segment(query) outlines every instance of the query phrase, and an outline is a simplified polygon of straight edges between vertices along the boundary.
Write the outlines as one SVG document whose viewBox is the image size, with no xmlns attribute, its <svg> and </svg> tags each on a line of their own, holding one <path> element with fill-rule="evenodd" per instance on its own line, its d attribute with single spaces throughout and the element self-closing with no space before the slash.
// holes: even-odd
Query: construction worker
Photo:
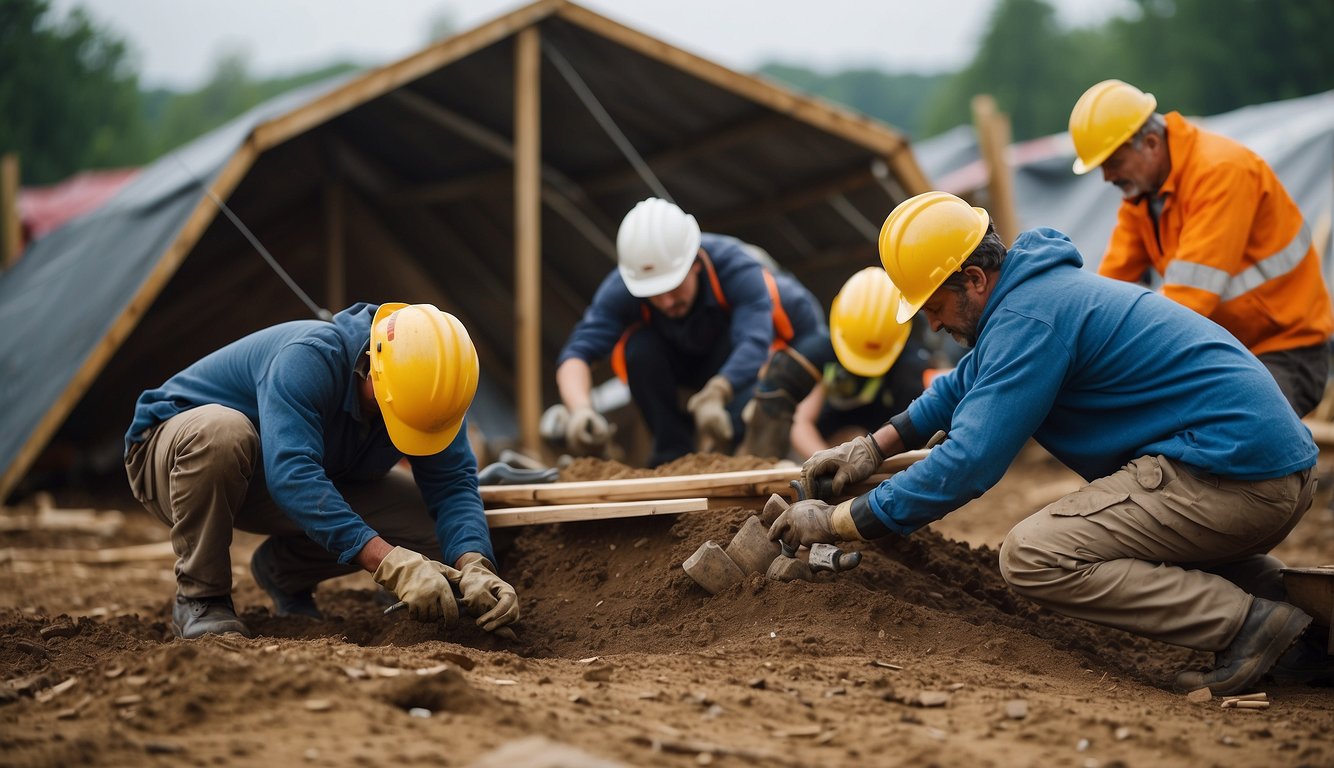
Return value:
<svg viewBox="0 0 1334 768">
<path fill-rule="evenodd" d="M 770 538 L 805 544 L 910 534 L 980 495 L 998 480 L 1030 436 L 1089 483 L 1039 511 L 1011 529 L 1000 550 L 1000 573 L 1015 591 L 1059 613 L 1218 655 L 1214 670 L 1185 671 L 1176 680 L 1183 689 L 1211 688 L 1218 695 L 1243 692 L 1271 670 L 1312 621 L 1309 615 L 1285 601 L 1277 560 L 1265 554 L 1294 527 L 1311 503 L 1317 448 L 1265 368 L 1233 336 L 1200 315 L 1136 285 L 1107 279 L 1082 270 L 1082 258 L 1068 238 L 1052 229 L 1021 233 L 1008 253 L 985 212 L 945 192 L 929 192 L 904 201 L 886 218 L 879 241 L 883 265 L 902 292 L 897 318 L 905 322 L 922 310 L 934 331 L 945 330 L 970 350 L 953 370 L 935 378 L 924 394 L 877 431 L 814 455 L 802 466 L 801 479 L 809 491 L 822 477 L 832 476 L 833 494 L 872 475 L 886 456 L 919 447 L 940 429 L 949 436 L 920 461 L 858 497 L 834 506 L 818 499 L 796 503 L 772 524 Z"/>
<path fill-rule="evenodd" d="M 656 466 L 691 452 L 728 452 L 744 427 L 740 416 L 754 389 L 758 373 L 773 347 L 779 351 L 825 328 L 815 297 L 792 278 L 766 270 L 735 238 L 701 232 L 694 218 L 669 201 L 651 197 L 637 204 L 623 219 L 617 237 L 618 266 L 603 281 L 558 358 L 556 380 L 560 396 L 569 413 L 566 429 L 566 445 L 577 452 L 598 453 L 611 434 L 607 420 L 590 405 L 591 363 L 610 357 L 612 369 L 625 382 L 653 438 L 649 466 Z M 682 390 L 690 395 L 681 408 Z"/>
<path fill-rule="evenodd" d="M 912 323 L 898 323 L 895 314 L 898 291 L 881 267 L 867 267 L 848 278 L 831 304 L 829 335 L 815 334 L 802 344 L 792 346 L 785 355 L 774 355 L 762 370 L 755 396 L 745 409 L 746 435 L 739 453 L 784 459 L 793 451 L 803 458 L 830 446 L 829 435 L 851 437 L 884 423 L 921 393 L 928 366 L 928 351 L 912 337 Z"/>
<path fill-rule="evenodd" d="M 355 304 L 327 321 L 290 321 L 254 333 L 213 352 L 139 397 L 126 439 L 125 465 L 133 492 L 152 514 L 169 526 L 177 558 L 173 629 L 182 639 L 229 632 L 251 635 L 233 608 L 230 547 L 233 528 L 269 535 L 252 556 L 251 574 L 274 601 L 277 615 L 321 616 L 312 593 L 317 582 L 364 568 L 420 621 L 458 620 L 454 588 L 482 628 L 492 631 L 520 618 L 516 592 L 498 576 L 476 480 L 476 462 L 462 426 L 480 375 L 476 352 L 465 328 L 456 318 L 427 304 L 382 304 Z M 391 469 L 407 456 L 413 472 Z"/>
<path fill-rule="evenodd" d="M 1309 228 L 1301 212 L 1266 162 L 1241 144 L 1193 125 L 1177 112 L 1159 115 L 1155 97 L 1119 80 L 1106 80 L 1088 88 L 1073 108 L 1068 126 L 1077 151 L 1073 172 L 1080 175 L 1101 167 L 1104 179 L 1123 193 L 1116 226 L 1098 270 L 1103 276 L 1139 282 L 1151 266 L 1163 277 L 1162 294 L 1217 322 L 1234 335 L 1266 365 L 1299 417 L 1310 412 L 1323 397 L 1329 366 L 1327 343 L 1334 328 L 1334 316 Z"/>
</svg>

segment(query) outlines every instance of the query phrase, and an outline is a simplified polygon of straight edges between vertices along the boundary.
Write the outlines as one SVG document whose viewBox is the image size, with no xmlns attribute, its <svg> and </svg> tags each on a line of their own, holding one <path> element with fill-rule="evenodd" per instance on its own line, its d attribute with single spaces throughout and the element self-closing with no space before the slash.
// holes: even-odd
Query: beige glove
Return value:
<svg viewBox="0 0 1334 768">
<path fill-rule="evenodd" d="M 785 509 L 770 526 L 768 536 L 771 541 L 782 540 L 792 547 L 844 541 L 858 541 L 862 539 L 851 516 L 852 500 L 846 501 L 836 506 L 817 499 L 795 502 Z M 836 566 L 829 570 L 840 570 Z"/>
<path fill-rule="evenodd" d="M 819 479 L 828 475 L 833 475 L 831 486 L 834 497 L 841 495 L 845 486 L 863 481 L 877 470 L 885 458 L 870 435 L 864 435 L 837 446 L 816 452 L 802 466 L 800 479 L 808 498 L 818 498 Z"/>
<path fill-rule="evenodd" d="M 492 631 L 518 621 L 520 617 L 520 609 L 515 589 L 494 573 L 494 566 L 484 557 L 478 553 L 466 553 L 458 561 L 463 563 L 459 585 L 462 596 L 461 601 L 476 619 L 476 625 L 487 631 Z"/>
<path fill-rule="evenodd" d="M 732 398 L 733 393 L 731 383 L 724 376 L 714 376 L 694 395 L 687 402 L 687 409 L 694 417 L 698 447 L 701 452 L 720 452 L 729 449 L 733 436 L 733 428 L 730 414 L 726 411 L 726 405 Z"/>
<path fill-rule="evenodd" d="M 604 416 L 587 406 L 572 410 L 565 428 L 566 446 L 573 452 L 582 453 L 598 453 L 605 447 L 610 435 L 610 427 Z"/>
<path fill-rule="evenodd" d="M 452 567 L 429 559 L 419 553 L 396 546 L 383 559 L 373 575 L 376 582 L 392 592 L 407 605 L 410 617 L 419 621 L 430 621 L 444 619 L 448 626 L 458 621 L 458 610 L 453 590 L 450 582 L 459 580 L 460 572 Z"/>
</svg>

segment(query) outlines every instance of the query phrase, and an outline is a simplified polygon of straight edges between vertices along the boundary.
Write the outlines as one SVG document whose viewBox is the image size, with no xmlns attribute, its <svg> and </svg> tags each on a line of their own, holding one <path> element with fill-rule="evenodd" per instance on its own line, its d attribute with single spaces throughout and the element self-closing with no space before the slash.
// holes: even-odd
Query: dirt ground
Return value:
<svg viewBox="0 0 1334 768">
<path fill-rule="evenodd" d="M 63 561 L 97 550 L 164 541 L 167 531 L 118 491 L 57 495 L 56 507 L 95 507 L 106 530 L 52 530 L 24 506 L 0 510 L 0 762 L 17 766 L 118 765 L 538 766 L 611 764 L 665 766 L 1115 766 L 1334 765 L 1334 689 L 1266 685 L 1273 704 L 1267 711 L 1222 709 L 1217 702 L 1193 702 L 1167 688 L 1174 672 L 1208 657 L 1054 615 L 1010 593 L 997 573 L 995 549 L 1012 523 L 1079 484 L 1073 475 L 1033 448 L 989 494 L 914 537 L 866 545 L 860 568 L 807 583 L 748 582 L 710 597 L 679 566 L 706 538 L 726 543 L 755 509 L 525 528 L 504 545 L 503 570 L 521 594 L 523 617 L 516 642 L 504 642 L 471 627 L 448 631 L 396 614 L 382 617 L 373 582 L 362 574 L 325 583 L 316 596 L 328 619 L 277 618 L 247 570 L 248 555 L 260 539 L 239 533 L 233 548 L 236 607 L 257 636 L 180 641 L 170 636 L 169 602 L 174 590 L 171 556 L 102 564 Z M 1334 564 L 1334 524 L 1326 492 L 1277 553 L 1291 565 Z M 564 480 L 752 468 L 754 461 L 695 455 L 655 473 L 585 459 L 564 470 Z M 562 744 L 584 756 L 561 757 Z"/>
</svg>

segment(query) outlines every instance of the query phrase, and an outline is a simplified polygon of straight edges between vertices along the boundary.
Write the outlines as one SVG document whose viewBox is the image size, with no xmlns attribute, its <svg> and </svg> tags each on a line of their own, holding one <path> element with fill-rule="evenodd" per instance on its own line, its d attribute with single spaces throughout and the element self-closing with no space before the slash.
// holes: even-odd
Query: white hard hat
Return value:
<svg viewBox="0 0 1334 768">
<path fill-rule="evenodd" d="M 657 198 L 649 198 L 638 203 L 623 219 L 617 235 L 618 267 L 624 282 L 632 295 L 641 298 L 651 297 L 672 291 L 681 285 L 695 260 L 701 241 L 700 229 L 695 219 L 670 202 Z"/>
</svg>

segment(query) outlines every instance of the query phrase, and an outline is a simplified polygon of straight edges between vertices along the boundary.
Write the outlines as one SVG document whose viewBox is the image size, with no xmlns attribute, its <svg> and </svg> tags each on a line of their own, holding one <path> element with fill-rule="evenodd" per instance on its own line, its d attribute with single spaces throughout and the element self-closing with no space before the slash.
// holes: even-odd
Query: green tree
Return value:
<svg viewBox="0 0 1334 768">
<path fill-rule="evenodd" d="M 52 19 L 48 0 L 0 0 L 0 123 L 0 151 L 18 153 L 25 183 L 52 183 L 80 169 L 138 164 L 146 158 L 146 145 L 140 119 L 137 75 L 129 60 L 125 42 L 95 24 L 78 8 L 63 20 Z"/>
<path fill-rule="evenodd" d="M 797 89 L 853 108 L 862 113 L 890 124 L 911 136 L 920 136 L 925 123 L 925 110 L 932 95 L 950 76 L 942 74 L 892 74 L 873 69 L 856 69 L 824 74 L 802 67 L 775 62 L 766 64 L 759 69 L 760 74 L 788 84 Z"/>
</svg>

